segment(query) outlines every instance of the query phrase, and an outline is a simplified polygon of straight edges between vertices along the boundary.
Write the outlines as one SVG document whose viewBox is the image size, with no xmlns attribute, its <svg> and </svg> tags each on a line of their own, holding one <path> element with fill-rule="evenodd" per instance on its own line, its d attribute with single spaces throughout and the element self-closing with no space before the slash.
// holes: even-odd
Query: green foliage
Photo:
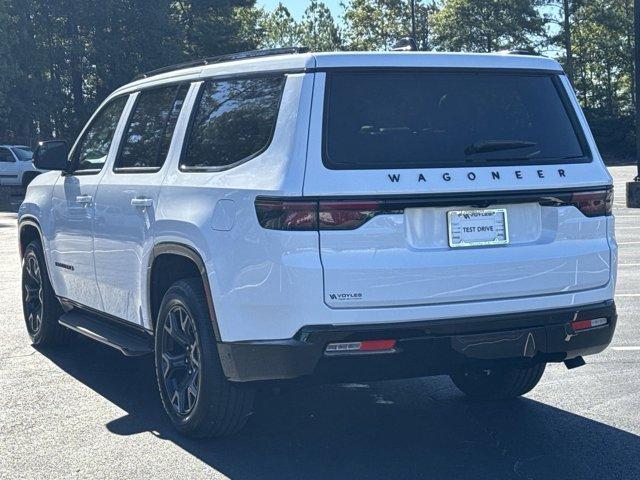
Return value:
<svg viewBox="0 0 640 480">
<path fill-rule="evenodd" d="M 543 33 L 543 19 L 533 0 L 450 0 L 445 2 L 442 8 L 434 17 L 434 26 L 435 41 L 439 49 L 453 51 L 492 52 L 506 49 L 535 47 Z"/>
<path fill-rule="evenodd" d="M 345 10 L 344 19 L 346 26 L 345 33 L 346 43 L 349 50 L 390 50 L 397 40 L 404 37 L 411 36 L 411 9 L 409 0 L 349 0 L 342 5 Z M 434 1 L 416 0 L 416 35 L 420 50 L 430 50 L 429 29 L 430 17 L 436 10 L 436 5 Z"/>
<path fill-rule="evenodd" d="M 342 45 L 340 34 L 329 8 L 322 2 L 315 0 L 311 0 L 309 5 L 305 11 L 300 26 L 302 40 L 302 44 L 310 48 L 315 51 L 330 51 L 339 50 Z"/>
<path fill-rule="evenodd" d="M 261 46 L 264 48 L 274 48 L 288 46 L 301 45 L 302 37 L 300 27 L 288 10 L 281 2 L 277 7 L 271 12 L 262 11 L 260 19 L 258 23 L 262 31 L 262 37 Z"/>
<path fill-rule="evenodd" d="M 336 20 L 322 0 L 306 0 L 306 9 L 301 20 L 294 19 L 283 1 L 272 11 L 256 8 L 253 0 L 0 0 L 0 141 L 31 143 L 37 138 L 57 136 L 72 139 L 96 107 L 111 91 L 130 80 L 135 74 L 180 61 L 253 48 L 305 45 L 316 51 L 351 50 L 389 50 L 397 39 L 411 35 L 411 0 L 343 0 L 341 18 Z M 616 155 L 632 155 L 634 145 L 633 0 L 416 0 L 416 39 L 421 50 L 488 52 L 514 48 L 532 48 L 559 59 L 569 67 L 574 88 L 602 148 Z"/>
<path fill-rule="evenodd" d="M 306 46 L 315 51 L 333 51 L 342 49 L 342 43 L 340 32 L 328 7 L 322 2 L 315 0 L 311 0 L 308 5 L 300 22 L 295 20 L 287 8 L 280 2 L 272 12 L 262 12 L 259 24 L 263 37 L 260 43 L 265 48 L 272 48 L 288 46 Z"/>
<path fill-rule="evenodd" d="M 185 60 L 257 47 L 256 30 L 257 16 L 252 13 L 255 0 L 84 0 L 80 2 L 76 0 L 0 0 L 0 60 L 0 141 L 31 143 L 37 138 L 60 137 L 72 139 L 98 104 L 117 87 L 130 81 L 135 74 Z"/>
</svg>

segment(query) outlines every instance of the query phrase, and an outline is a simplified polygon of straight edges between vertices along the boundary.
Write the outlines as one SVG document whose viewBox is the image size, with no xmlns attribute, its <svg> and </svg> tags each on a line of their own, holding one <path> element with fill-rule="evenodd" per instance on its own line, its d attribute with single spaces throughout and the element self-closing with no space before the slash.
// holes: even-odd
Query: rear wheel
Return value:
<svg viewBox="0 0 640 480">
<path fill-rule="evenodd" d="M 190 437 L 201 438 L 234 434 L 242 428 L 252 411 L 254 391 L 250 386 L 231 383 L 224 377 L 216 346 L 216 341 L 202 285 L 199 279 L 189 279 L 176 282 L 169 288 L 162 301 L 155 331 L 155 355 L 158 384 L 164 408 L 176 428 L 182 433 Z"/>
<path fill-rule="evenodd" d="M 37 346 L 46 346 L 59 344 L 68 338 L 68 331 L 58 323 L 59 318 L 62 313 L 62 308 L 53 291 L 48 275 L 41 245 L 38 241 L 33 241 L 25 248 L 22 265 L 22 298 L 23 312 L 28 333 L 33 344 Z"/>
<path fill-rule="evenodd" d="M 514 398 L 525 394 L 535 387 L 543 375 L 546 366 L 545 362 L 527 367 L 504 367 L 491 369 L 462 371 L 453 373 L 450 377 L 457 388 L 467 395 L 474 398 L 494 400 Z"/>
</svg>

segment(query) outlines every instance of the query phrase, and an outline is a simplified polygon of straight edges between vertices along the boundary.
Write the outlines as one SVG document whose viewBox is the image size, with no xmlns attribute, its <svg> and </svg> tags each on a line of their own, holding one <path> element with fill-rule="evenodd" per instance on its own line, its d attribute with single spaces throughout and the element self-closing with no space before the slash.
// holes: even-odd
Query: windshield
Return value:
<svg viewBox="0 0 640 480">
<path fill-rule="evenodd" d="M 33 153 L 31 149 L 28 147 L 12 147 L 12 151 L 15 153 L 19 160 L 24 161 L 31 161 L 33 157 Z"/>
<path fill-rule="evenodd" d="M 489 166 L 493 165 L 579 161 L 588 159 L 552 75 L 534 73 L 432 72 L 336 72 L 328 74 L 328 86 L 325 119 L 325 166 L 339 169 L 392 168 L 416 168 L 473 164 Z"/>
</svg>

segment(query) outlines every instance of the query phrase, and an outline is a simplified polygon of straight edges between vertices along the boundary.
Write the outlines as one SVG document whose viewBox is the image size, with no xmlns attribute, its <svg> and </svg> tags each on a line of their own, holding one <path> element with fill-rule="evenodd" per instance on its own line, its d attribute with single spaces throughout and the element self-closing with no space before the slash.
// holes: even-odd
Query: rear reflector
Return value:
<svg viewBox="0 0 640 480">
<path fill-rule="evenodd" d="M 384 352 L 393 352 L 396 344 L 396 340 L 366 340 L 368 341 L 354 342 L 350 342 L 332 343 L 328 345 L 325 350 L 325 353 L 329 354 L 344 353 L 352 353 L 365 352 L 369 353 Z"/>
<path fill-rule="evenodd" d="M 606 318 L 595 318 L 597 319 L 575 321 L 570 323 L 571 328 L 575 331 L 580 331 L 598 327 L 605 325 L 609 322 Z"/>
<path fill-rule="evenodd" d="M 607 190 L 588 192 L 577 192 L 572 194 L 571 204 L 580 210 L 586 217 L 591 217 L 611 215 L 613 202 L 613 192 L 612 188 Z"/>
</svg>

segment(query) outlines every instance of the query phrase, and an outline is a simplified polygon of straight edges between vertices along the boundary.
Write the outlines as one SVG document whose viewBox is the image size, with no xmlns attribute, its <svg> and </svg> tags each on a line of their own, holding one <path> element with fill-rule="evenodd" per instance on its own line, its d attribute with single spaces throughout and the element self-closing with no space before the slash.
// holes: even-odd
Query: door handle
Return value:
<svg viewBox="0 0 640 480">
<path fill-rule="evenodd" d="M 137 198 L 132 198 L 131 200 L 131 204 L 133 207 L 142 208 L 151 207 L 153 204 L 153 200 L 150 198 L 139 197 Z"/>
<path fill-rule="evenodd" d="M 94 198 L 90 195 L 79 195 L 77 196 L 76 197 L 76 203 L 86 205 L 91 204 Z"/>
</svg>

